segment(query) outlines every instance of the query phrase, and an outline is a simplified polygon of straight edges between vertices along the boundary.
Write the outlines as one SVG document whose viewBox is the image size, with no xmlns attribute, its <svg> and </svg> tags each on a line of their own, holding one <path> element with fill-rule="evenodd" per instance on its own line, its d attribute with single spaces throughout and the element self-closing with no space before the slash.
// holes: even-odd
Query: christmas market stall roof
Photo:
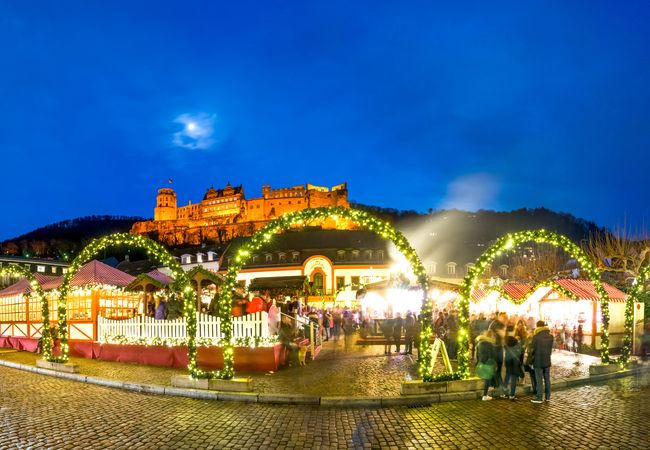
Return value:
<svg viewBox="0 0 650 450">
<path fill-rule="evenodd" d="M 21 278 L 19 281 L 9 286 L 4 289 L 0 290 L 0 297 L 8 297 L 26 293 L 32 292 L 31 284 L 29 282 L 26 278 Z M 34 276 L 44 290 L 51 289 L 58 287 L 62 281 L 62 277 L 60 276 L 55 277 L 42 275 L 35 272 Z"/>
<path fill-rule="evenodd" d="M 577 299 L 584 300 L 599 300 L 600 298 L 592 281 L 588 280 L 570 279 L 562 279 L 554 281 L 562 287 L 575 295 Z M 608 295 L 611 302 L 625 302 L 627 298 L 626 294 L 615 287 L 607 283 L 602 283 L 604 288 Z M 542 300 L 548 299 L 549 294 L 554 291 L 552 289 Z"/>
<path fill-rule="evenodd" d="M 136 278 L 130 275 L 96 260 L 93 260 L 84 265 L 73 277 L 71 281 L 71 286 L 77 287 L 91 285 L 108 285 L 120 287 L 126 287 Z M 5 297 L 32 291 L 28 281 L 24 278 L 1 291 L 0 292 L 0 297 Z M 36 273 L 35 276 L 45 291 L 59 288 L 63 282 L 64 276 L 54 277 L 49 277 Z"/>
<path fill-rule="evenodd" d="M 249 291 L 256 291 L 270 289 L 302 289 L 305 285 L 307 278 L 304 276 L 280 276 L 276 277 L 254 278 L 249 285 Z"/>
<path fill-rule="evenodd" d="M 141 274 L 136 277 L 127 287 L 127 289 L 132 290 L 138 288 L 142 289 L 144 287 L 151 285 L 159 289 L 163 288 L 168 286 L 174 282 L 173 278 L 160 271 L 156 269 L 147 273 Z"/>
</svg>

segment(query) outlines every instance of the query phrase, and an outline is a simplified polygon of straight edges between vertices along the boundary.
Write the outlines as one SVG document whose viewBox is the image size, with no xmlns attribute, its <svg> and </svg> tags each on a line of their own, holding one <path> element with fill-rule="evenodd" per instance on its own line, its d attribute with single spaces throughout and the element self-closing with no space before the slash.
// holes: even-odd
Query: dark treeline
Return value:
<svg viewBox="0 0 650 450">
<path fill-rule="evenodd" d="M 545 208 L 523 209 L 507 212 L 500 212 L 485 210 L 474 212 L 455 210 L 430 210 L 426 213 L 421 213 L 411 210 L 400 210 L 352 203 L 351 207 L 367 211 L 391 222 L 411 239 L 416 234 L 434 237 L 437 242 L 444 241 L 449 247 L 465 247 L 475 248 L 478 243 L 488 244 L 506 233 L 520 230 L 544 228 L 567 236 L 577 243 L 588 238 L 590 234 L 602 230 L 595 224 L 566 213 L 558 213 Z M 4 242 L 0 245 L 3 254 L 71 260 L 82 248 L 94 238 L 116 232 L 128 232 L 136 221 L 147 220 L 139 217 L 98 215 L 77 218 L 48 225 Z"/>
<path fill-rule="evenodd" d="M 2 242 L 1 249 L 3 254 L 33 257 L 52 258 L 70 260 L 89 242 L 94 238 L 115 232 L 128 232 L 136 221 L 146 220 L 140 217 L 101 215 L 93 215 L 62 221 L 42 227 L 12 239 Z"/>
</svg>

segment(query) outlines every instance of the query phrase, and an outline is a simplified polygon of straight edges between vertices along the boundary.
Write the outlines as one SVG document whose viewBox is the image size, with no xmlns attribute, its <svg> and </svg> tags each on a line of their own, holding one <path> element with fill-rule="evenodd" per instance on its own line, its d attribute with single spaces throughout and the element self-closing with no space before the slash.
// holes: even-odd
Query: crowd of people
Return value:
<svg viewBox="0 0 650 450">
<path fill-rule="evenodd" d="M 477 318 L 472 329 L 476 336 L 475 345 L 476 373 L 484 382 L 482 400 L 491 400 L 496 396 L 515 400 L 516 387 L 519 380 L 524 378 L 526 371 L 530 374 L 532 390 L 535 396 L 532 403 L 542 403 L 542 401 L 550 401 L 550 379 L 551 357 L 554 346 L 555 339 L 544 321 L 533 322 L 535 327 L 529 327 L 527 321 L 517 317 L 508 318 L 507 313 L 501 312 L 489 322 L 481 318 Z M 489 388 L 493 388 L 492 395 L 488 395 Z M 505 377 L 502 371 L 505 366 Z"/>
</svg>

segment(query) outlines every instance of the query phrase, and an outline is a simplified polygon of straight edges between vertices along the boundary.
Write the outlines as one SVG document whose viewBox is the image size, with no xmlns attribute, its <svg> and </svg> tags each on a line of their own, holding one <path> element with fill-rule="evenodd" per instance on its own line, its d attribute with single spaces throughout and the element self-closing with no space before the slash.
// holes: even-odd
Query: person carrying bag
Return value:
<svg viewBox="0 0 650 450">
<path fill-rule="evenodd" d="M 477 362 L 476 369 L 476 375 L 484 381 L 482 401 L 492 400 L 492 397 L 488 395 L 489 386 L 495 386 L 495 375 L 497 366 L 495 358 L 495 345 L 496 339 L 492 330 L 487 330 L 481 335 L 477 337 L 476 344 L 476 358 Z"/>
</svg>

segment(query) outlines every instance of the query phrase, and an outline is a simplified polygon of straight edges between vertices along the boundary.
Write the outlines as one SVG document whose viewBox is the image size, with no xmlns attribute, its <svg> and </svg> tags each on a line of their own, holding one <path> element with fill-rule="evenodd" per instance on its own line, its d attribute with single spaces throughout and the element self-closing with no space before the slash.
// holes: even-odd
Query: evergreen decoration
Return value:
<svg viewBox="0 0 650 450">
<path fill-rule="evenodd" d="M 627 296 L 625 308 L 625 324 L 624 333 L 625 331 L 623 346 L 620 358 L 618 360 L 620 365 L 623 365 L 628 362 L 632 351 L 632 339 L 634 322 L 634 303 L 640 301 L 642 295 L 645 291 L 645 287 L 650 278 L 650 265 L 646 265 L 640 272 L 636 278 L 632 287 Z"/>
<path fill-rule="evenodd" d="M 419 371 L 422 379 L 426 381 L 432 381 L 431 352 L 430 340 L 432 336 L 432 314 L 433 302 L 427 297 L 428 289 L 428 283 L 425 270 L 417 254 L 402 233 L 397 230 L 389 223 L 363 211 L 340 207 L 329 207 L 327 208 L 312 208 L 288 213 L 270 222 L 249 238 L 243 246 L 238 249 L 228 268 L 227 274 L 219 300 L 220 304 L 219 310 L 223 312 L 221 323 L 225 341 L 230 342 L 232 337 L 232 299 L 238 273 L 250 259 L 253 253 L 268 245 L 274 235 L 284 232 L 293 227 L 303 227 L 317 221 L 321 222 L 330 219 L 336 221 L 341 220 L 351 222 L 392 242 L 408 261 L 422 289 L 423 294 L 421 316 L 422 329 L 419 349 L 420 361 Z M 224 347 L 224 371 L 232 372 L 232 346 L 227 352 Z"/>
<path fill-rule="evenodd" d="M 174 273 L 175 282 L 169 287 L 175 291 L 181 293 L 184 299 L 184 313 L 187 323 L 188 369 L 192 377 L 201 376 L 201 371 L 197 369 L 196 330 L 196 303 L 195 292 L 190 285 L 190 281 L 177 260 L 166 248 L 152 240 L 140 235 L 133 235 L 126 233 L 116 233 L 94 240 L 80 252 L 69 267 L 59 291 L 58 311 L 61 355 L 48 360 L 59 362 L 66 362 L 69 355 L 66 303 L 72 279 L 82 266 L 99 255 L 107 248 L 125 246 L 145 251 L 149 258 L 157 261 L 166 266 Z M 233 374 L 226 371 L 220 374 L 224 378 L 231 378 Z"/>
<path fill-rule="evenodd" d="M 30 284 L 32 291 L 35 292 L 41 304 L 41 320 L 42 324 L 41 337 L 41 342 L 43 354 L 43 358 L 48 361 L 53 361 L 56 359 L 52 354 L 52 339 L 50 333 L 49 310 L 49 305 L 42 287 L 31 271 L 22 266 L 13 264 L 0 268 L 0 276 L 14 276 L 25 277 Z"/>
<path fill-rule="evenodd" d="M 601 362 L 607 365 L 610 361 L 609 354 L 609 297 L 600 280 L 600 273 L 583 250 L 566 237 L 543 229 L 518 232 L 505 235 L 499 239 L 479 257 L 464 279 L 459 292 L 459 304 L 458 365 L 457 370 L 462 379 L 468 378 L 470 357 L 469 342 L 469 303 L 472 292 L 476 286 L 479 277 L 494 260 L 503 253 L 509 251 L 525 242 L 546 243 L 563 249 L 577 261 L 593 283 L 601 301 L 602 324 L 601 345 Z"/>
</svg>

